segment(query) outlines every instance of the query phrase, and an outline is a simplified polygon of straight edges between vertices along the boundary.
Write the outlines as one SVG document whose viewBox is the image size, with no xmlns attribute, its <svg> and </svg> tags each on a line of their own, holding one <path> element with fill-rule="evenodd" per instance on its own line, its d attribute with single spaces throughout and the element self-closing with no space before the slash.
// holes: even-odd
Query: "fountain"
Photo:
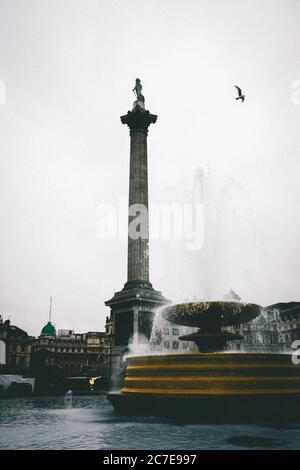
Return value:
<svg viewBox="0 0 300 470">
<path fill-rule="evenodd" d="M 134 414 L 169 414 L 173 416 L 200 416 L 202 420 L 258 419 L 263 416 L 279 418 L 297 415 L 300 392 L 300 368 L 293 365 L 290 355 L 262 353 L 234 353 L 226 351 L 227 342 L 242 339 L 229 328 L 251 320 L 258 316 L 261 310 L 258 305 L 227 301 L 196 302 L 167 306 L 168 300 L 158 291 L 154 290 L 149 280 L 149 228 L 148 205 L 147 148 L 148 127 L 157 121 L 157 116 L 145 109 L 145 101 L 140 80 L 137 78 L 135 88 L 136 98 L 131 111 L 121 117 L 121 122 L 130 128 L 130 160 L 127 281 L 121 290 L 105 303 L 111 308 L 112 336 L 112 347 L 110 357 L 110 370 L 117 379 L 112 381 L 112 385 L 118 387 L 122 359 L 132 337 L 140 344 L 141 334 L 149 340 L 154 312 L 159 307 L 165 320 L 178 324 L 198 328 L 196 332 L 178 338 L 195 342 L 199 351 L 191 354 L 176 354 L 156 355 L 141 354 L 128 357 L 124 380 L 119 391 L 108 393 L 108 398 L 118 412 Z M 218 217 L 209 214 L 208 220 L 218 221 L 218 229 L 209 232 L 209 263 L 218 274 L 215 261 L 215 247 L 211 235 L 219 233 L 220 222 Z M 137 205 L 146 215 L 140 219 L 138 232 L 132 232 L 133 210 Z M 234 232 L 241 240 L 241 233 L 230 226 L 230 238 Z M 200 186 L 200 201 L 205 193 Z M 219 283 L 218 276 L 212 275 L 214 282 Z M 240 265 L 240 257 L 235 257 L 236 262 Z M 202 185 L 202 174 L 199 181 Z"/>
<path fill-rule="evenodd" d="M 198 327 L 198 331 L 178 338 L 187 341 L 194 341 L 200 351 L 190 354 L 178 354 L 133 356 L 128 358 L 126 372 L 122 389 L 118 392 L 109 392 L 108 398 L 117 412 L 133 414 L 169 415 L 195 418 L 207 421 L 248 421 L 266 418 L 271 420 L 299 418 L 300 378 L 300 368 L 293 365 L 289 354 L 250 353 L 232 353 L 225 350 L 227 342 L 243 338 L 225 328 L 250 321 L 259 315 L 261 309 L 259 305 L 227 301 L 219 302 L 213 301 L 180 304 L 164 307 L 161 312 L 164 319 L 180 325 Z"/>
<path fill-rule="evenodd" d="M 178 338 L 182 340 L 194 341 L 198 347 L 199 351 L 204 353 L 213 352 L 224 349 L 226 345 L 227 341 L 232 341 L 242 339 L 242 336 L 226 331 L 222 331 L 222 327 L 236 325 L 256 318 L 260 312 L 260 306 L 253 304 L 241 304 L 237 302 L 223 302 L 214 301 L 210 302 L 197 302 L 181 304 L 166 307 L 163 311 L 164 318 L 169 321 L 180 325 L 198 327 L 198 332 Z"/>
</svg>

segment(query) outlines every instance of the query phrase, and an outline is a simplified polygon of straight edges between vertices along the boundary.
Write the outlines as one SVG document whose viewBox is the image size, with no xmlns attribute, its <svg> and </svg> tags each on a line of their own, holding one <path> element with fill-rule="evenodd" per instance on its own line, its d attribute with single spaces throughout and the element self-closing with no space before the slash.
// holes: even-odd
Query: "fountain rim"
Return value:
<svg viewBox="0 0 300 470">
<path fill-rule="evenodd" d="M 270 352 L 261 352 L 221 351 L 216 351 L 214 352 L 196 353 L 168 354 L 158 354 L 136 355 L 130 355 L 126 357 L 126 362 L 138 361 L 149 360 L 153 360 L 159 362 L 165 359 L 171 360 L 176 359 L 180 360 L 181 359 L 193 358 L 196 360 L 202 360 L 206 359 L 210 357 L 215 359 L 217 358 L 221 359 L 232 357 L 232 358 L 243 357 L 251 358 L 255 359 L 259 358 L 268 357 L 269 359 L 273 358 L 284 357 L 288 357 L 292 354 L 288 352 L 286 353 L 278 352 L 280 353 Z"/>
<path fill-rule="evenodd" d="M 214 300 L 210 301 L 204 300 L 206 301 L 201 301 L 185 302 L 173 304 L 162 307 L 161 312 L 163 318 L 171 323 L 184 326 L 193 327 L 199 327 L 206 314 L 209 314 L 210 309 L 215 311 L 214 307 L 220 308 L 218 315 L 222 326 L 232 326 L 243 323 L 249 322 L 258 316 L 263 308 L 261 305 L 249 302 Z M 248 309 L 253 309 L 253 313 L 246 315 L 242 312 Z M 229 310 L 237 307 L 239 308 L 239 312 L 233 312 Z M 182 308 L 184 312 L 176 312 L 176 309 L 179 309 Z"/>
</svg>

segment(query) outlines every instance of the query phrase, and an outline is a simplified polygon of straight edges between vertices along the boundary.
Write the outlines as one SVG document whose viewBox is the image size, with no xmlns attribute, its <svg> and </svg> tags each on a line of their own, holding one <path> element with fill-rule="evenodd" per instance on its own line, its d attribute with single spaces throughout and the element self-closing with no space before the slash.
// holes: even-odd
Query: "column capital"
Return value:
<svg viewBox="0 0 300 470">
<path fill-rule="evenodd" d="M 149 125 L 156 122 L 158 116 L 152 114 L 147 110 L 143 109 L 139 104 L 136 104 L 132 111 L 128 111 L 128 113 L 120 118 L 122 123 L 123 124 L 127 124 L 130 129 L 130 133 L 138 131 L 143 131 L 147 133 Z"/>
</svg>

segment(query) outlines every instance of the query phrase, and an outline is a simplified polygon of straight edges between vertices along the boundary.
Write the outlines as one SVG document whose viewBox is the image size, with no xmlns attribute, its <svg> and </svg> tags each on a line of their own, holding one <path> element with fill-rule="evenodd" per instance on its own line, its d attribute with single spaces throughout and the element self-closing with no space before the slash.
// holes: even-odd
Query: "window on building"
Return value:
<svg viewBox="0 0 300 470">
<path fill-rule="evenodd" d="M 19 364 L 20 366 L 24 366 L 25 362 L 25 357 L 24 356 L 20 356 L 19 359 Z"/>
<path fill-rule="evenodd" d="M 173 349 L 175 350 L 179 349 L 179 341 L 175 341 L 177 340 L 173 341 Z"/>
<path fill-rule="evenodd" d="M 89 344 L 99 345 L 100 343 L 100 339 L 98 338 L 89 338 L 87 341 L 88 345 Z"/>
<path fill-rule="evenodd" d="M 179 329 L 177 328 L 172 328 L 172 334 L 175 335 L 179 335 Z"/>
<path fill-rule="evenodd" d="M 165 335 L 169 335 L 169 328 L 168 327 L 164 327 L 163 330 L 163 334 Z"/>
<path fill-rule="evenodd" d="M 185 349 L 187 349 L 189 344 L 189 342 L 188 341 L 184 341 L 182 344 L 182 348 Z"/>
<path fill-rule="evenodd" d="M 165 349 L 169 349 L 169 341 L 164 341 L 164 347 Z"/>
</svg>

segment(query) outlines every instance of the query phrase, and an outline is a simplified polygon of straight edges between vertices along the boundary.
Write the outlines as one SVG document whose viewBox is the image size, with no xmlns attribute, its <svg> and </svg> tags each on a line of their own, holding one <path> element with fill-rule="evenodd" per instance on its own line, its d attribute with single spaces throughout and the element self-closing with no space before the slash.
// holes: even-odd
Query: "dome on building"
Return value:
<svg viewBox="0 0 300 470">
<path fill-rule="evenodd" d="M 56 330 L 53 324 L 49 321 L 43 328 L 41 332 L 40 336 L 56 336 Z"/>
</svg>

